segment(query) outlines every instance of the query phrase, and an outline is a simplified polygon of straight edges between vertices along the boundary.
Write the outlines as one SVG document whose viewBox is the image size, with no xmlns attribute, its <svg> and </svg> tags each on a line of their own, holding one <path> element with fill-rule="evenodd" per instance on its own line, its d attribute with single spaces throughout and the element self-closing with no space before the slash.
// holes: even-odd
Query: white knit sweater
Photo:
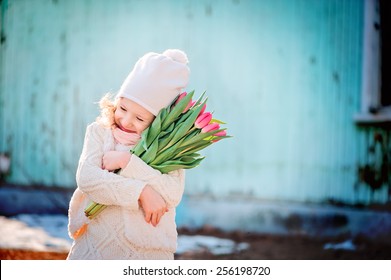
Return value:
<svg viewBox="0 0 391 280">
<path fill-rule="evenodd" d="M 105 128 L 97 123 L 93 123 L 87 127 L 84 144 L 77 171 L 76 178 L 78 186 L 74 193 L 70 202 L 68 231 L 72 239 L 74 233 L 85 222 L 89 222 L 87 231 L 73 242 L 67 259 L 172 259 L 176 249 L 177 235 L 175 219 L 175 208 L 180 202 L 184 189 L 184 171 L 180 170 L 163 174 L 144 163 L 141 159 L 134 155 L 126 167 L 118 174 L 101 169 L 103 153 L 112 150 L 128 150 L 128 147 L 115 143 L 111 129 Z M 159 224 L 155 227 L 145 221 L 143 210 L 139 205 L 138 200 L 142 190 L 147 183 L 153 187 L 164 199 L 168 206 L 169 210 L 161 219 Z M 109 206 L 95 218 L 90 221 L 84 216 L 84 209 L 91 200 Z"/>
</svg>

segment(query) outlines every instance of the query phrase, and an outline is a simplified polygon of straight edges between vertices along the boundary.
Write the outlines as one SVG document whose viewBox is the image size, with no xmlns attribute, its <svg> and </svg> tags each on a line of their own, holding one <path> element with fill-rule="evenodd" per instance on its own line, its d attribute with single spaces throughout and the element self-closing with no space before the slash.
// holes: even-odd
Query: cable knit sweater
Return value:
<svg viewBox="0 0 391 280">
<path fill-rule="evenodd" d="M 164 175 L 149 166 L 136 156 L 132 155 L 128 165 L 118 174 L 101 169 L 103 153 L 112 150 L 129 150 L 129 147 L 116 143 L 113 137 L 111 129 L 106 128 L 95 122 L 87 127 L 83 149 L 76 175 L 77 187 L 70 202 L 68 233 L 73 239 L 75 231 L 79 229 L 83 223 L 89 222 L 87 230 L 84 234 L 74 240 L 67 259 L 173 259 L 173 255 L 176 250 L 177 235 L 175 219 L 175 208 L 180 202 L 184 189 L 184 170 L 179 170 Z M 163 197 L 167 204 L 169 210 L 161 219 L 158 225 L 154 227 L 145 221 L 143 210 L 139 205 L 138 200 L 142 190 L 147 183 Z M 84 216 L 84 209 L 91 200 L 101 204 L 108 205 L 98 216 L 90 221 Z"/>
</svg>

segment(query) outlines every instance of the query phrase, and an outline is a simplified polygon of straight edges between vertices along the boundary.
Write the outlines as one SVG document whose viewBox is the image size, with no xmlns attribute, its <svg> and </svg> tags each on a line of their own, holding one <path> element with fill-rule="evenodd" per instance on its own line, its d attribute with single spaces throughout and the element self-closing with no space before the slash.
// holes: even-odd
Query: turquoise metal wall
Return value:
<svg viewBox="0 0 391 280">
<path fill-rule="evenodd" d="M 366 157 L 365 132 L 357 128 L 352 117 L 360 108 L 363 7 L 363 0 L 318 0 L 206 1 L 122 1 L 2 0 L 2 27 L 0 98 L 1 134 L 0 151 L 12 152 L 12 175 L 8 178 L 11 183 L 75 187 L 74 177 L 86 125 L 99 114 L 96 103 L 105 92 L 116 91 L 138 58 L 147 51 L 162 51 L 167 48 L 182 48 L 188 53 L 192 75 L 188 90 L 194 89 L 200 94 L 206 89 L 209 96 L 209 109 L 216 111 L 216 116 L 228 122 L 229 131 L 235 138 L 220 142 L 206 152 L 207 158 L 200 167 L 187 173 L 187 193 L 193 195 L 234 196 L 317 202 L 334 199 L 351 203 L 371 201 L 370 191 L 364 187 L 354 191 L 357 165 Z M 387 197 L 386 190 L 375 193 L 373 201 L 384 202 Z"/>
</svg>

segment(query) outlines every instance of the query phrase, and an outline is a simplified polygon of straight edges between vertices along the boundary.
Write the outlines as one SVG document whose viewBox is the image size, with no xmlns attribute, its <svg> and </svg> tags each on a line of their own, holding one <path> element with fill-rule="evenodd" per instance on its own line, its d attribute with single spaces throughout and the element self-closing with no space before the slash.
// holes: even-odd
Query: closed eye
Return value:
<svg viewBox="0 0 391 280">
<path fill-rule="evenodd" d="M 127 111 L 126 108 L 121 106 L 120 109 L 125 112 Z"/>
</svg>

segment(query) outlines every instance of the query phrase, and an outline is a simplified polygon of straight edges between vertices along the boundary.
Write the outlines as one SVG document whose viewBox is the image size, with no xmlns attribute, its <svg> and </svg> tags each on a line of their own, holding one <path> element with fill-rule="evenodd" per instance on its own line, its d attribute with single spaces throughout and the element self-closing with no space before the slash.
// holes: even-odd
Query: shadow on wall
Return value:
<svg viewBox="0 0 391 280">
<path fill-rule="evenodd" d="M 12 216 L 20 214 L 62 214 L 67 215 L 68 211 L 69 202 L 73 193 L 74 189 L 58 188 L 53 187 L 51 188 L 35 186 L 23 187 L 15 185 L 5 184 L 0 184 L 0 215 L 7 216 Z"/>
</svg>

